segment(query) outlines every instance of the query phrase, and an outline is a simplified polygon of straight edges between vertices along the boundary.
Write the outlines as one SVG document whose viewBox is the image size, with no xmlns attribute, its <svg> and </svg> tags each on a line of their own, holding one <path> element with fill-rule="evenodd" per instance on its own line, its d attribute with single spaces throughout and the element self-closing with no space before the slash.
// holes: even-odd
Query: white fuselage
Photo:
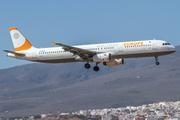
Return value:
<svg viewBox="0 0 180 120">
<path fill-rule="evenodd" d="M 146 57 L 150 57 L 166 55 L 170 54 L 176 51 L 175 47 L 169 44 L 165 41 L 159 40 L 147 40 L 143 41 L 138 41 L 126 42 L 108 43 L 98 44 L 82 45 L 74 46 L 72 47 L 80 48 L 85 50 L 94 51 L 98 53 L 109 53 L 112 55 L 112 59 L 118 59 L 131 58 Z M 14 54 L 10 53 L 8 53 L 8 56 L 11 57 L 19 59 L 27 60 L 31 61 L 47 63 L 59 63 L 78 62 L 86 62 L 88 61 L 83 61 L 78 55 L 74 55 L 74 54 L 68 51 L 66 51 L 60 47 L 54 47 L 50 48 L 43 48 L 37 49 L 39 48 L 33 48 L 25 51 L 21 51 L 18 53 L 22 53 L 26 55 L 24 56 L 18 56 Z M 90 62 L 94 62 L 91 58 L 90 61 Z"/>
</svg>

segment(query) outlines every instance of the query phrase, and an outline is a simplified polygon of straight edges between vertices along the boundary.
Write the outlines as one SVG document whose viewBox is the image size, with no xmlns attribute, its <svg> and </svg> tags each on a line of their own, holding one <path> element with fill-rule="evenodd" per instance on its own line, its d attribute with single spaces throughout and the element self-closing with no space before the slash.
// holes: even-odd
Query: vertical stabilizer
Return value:
<svg viewBox="0 0 180 120">
<path fill-rule="evenodd" d="M 10 32 L 10 33 L 14 47 L 14 48 L 16 52 L 20 51 L 29 50 L 30 48 L 34 48 L 33 47 L 29 41 L 19 32 L 17 28 L 13 27 L 15 28 L 9 28 Z"/>
</svg>

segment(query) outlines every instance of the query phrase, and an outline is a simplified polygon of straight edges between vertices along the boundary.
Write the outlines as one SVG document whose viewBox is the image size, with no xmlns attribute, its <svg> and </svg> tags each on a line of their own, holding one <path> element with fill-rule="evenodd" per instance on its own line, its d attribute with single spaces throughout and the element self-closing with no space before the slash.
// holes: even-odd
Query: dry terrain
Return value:
<svg viewBox="0 0 180 120">
<path fill-rule="evenodd" d="M 100 71 L 98 72 L 93 71 L 91 67 L 88 71 L 84 67 L 84 63 L 56 64 L 48 64 L 36 63 L 0 70 L 0 117 L 27 116 L 39 114 L 57 113 L 58 108 L 62 112 L 67 112 L 76 111 L 82 109 L 88 109 L 105 108 L 118 107 L 132 105 L 139 105 L 161 101 L 176 101 L 180 100 L 180 93 L 179 95 L 180 87 L 180 46 L 177 46 L 177 52 L 171 55 L 159 57 L 160 64 L 159 66 L 155 65 L 155 59 L 153 58 L 125 59 L 125 63 L 123 66 L 111 67 L 104 66 L 100 63 Z M 90 65 L 94 66 L 95 62 Z"/>
</svg>

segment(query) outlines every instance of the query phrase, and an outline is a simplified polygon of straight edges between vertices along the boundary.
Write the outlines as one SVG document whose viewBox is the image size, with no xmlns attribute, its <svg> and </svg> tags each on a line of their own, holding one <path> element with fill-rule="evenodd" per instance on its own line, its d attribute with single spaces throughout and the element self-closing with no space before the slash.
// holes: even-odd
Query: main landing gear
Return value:
<svg viewBox="0 0 180 120">
<path fill-rule="evenodd" d="M 96 66 L 94 66 L 93 70 L 95 71 L 99 71 L 99 67 L 97 66 L 99 63 L 97 61 Z M 87 63 L 83 66 L 87 69 L 89 69 L 91 67 L 89 63 Z"/>
<path fill-rule="evenodd" d="M 89 69 L 91 67 L 89 63 L 87 63 L 83 66 L 87 69 Z"/>
<path fill-rule="evenodd" d="M 96 66 L 92 69 L 94 69 L 94 71 L 99 71 L 99 67 L 97 65 L 100 63 L 96 62 Z"/>
<path fill-rule="evenodd" d="M 157 65 L 161 64 L 158 62 L 158 56 L 155 56 L 155 60 L 156 60 L 155 64 Z"/>
</svg>

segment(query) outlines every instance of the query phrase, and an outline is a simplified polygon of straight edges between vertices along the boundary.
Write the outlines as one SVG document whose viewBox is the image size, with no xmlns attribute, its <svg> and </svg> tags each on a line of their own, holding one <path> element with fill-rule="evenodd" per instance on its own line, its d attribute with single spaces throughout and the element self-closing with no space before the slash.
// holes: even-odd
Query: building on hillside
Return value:
<svg viewBox="0 0 180 120">
<path fill-rule="evenodd" d="M 120 115 L 119 118 L 119 120 L 125 120 L 126 116 L 124 115 Z"/>
<path fill-rule="evenodd" d="M 99 120 L 103 118 L 102 117 L 101 115 L 93 115 L 92 118 L 98 118 Z"/>
<path fill-rule="evenodd" d="M 69 115 L 69 113 L 62 113 L 59 115 Z"/>
<path fill-rule="evenodd" d="M 80 115 L 82 115 L 86 116 L 87 110 L 81 110 L 79 111 Z"/>
<path fill-rule="evenodd" d="M 144 120 L 158 120 L 158 118 L 147 118 Z"/>
<path fill-rule="evenodd" d="M 41 118 L 47 117 L 46 116 L 46 114 L 41 114 Z"/>
<path fill-rule="evenodd" d="M 111 120 L 119 120 L 118 116 L 116 116 L 112 115 L 111 118 Z"/>
<path fill-rule="evenodd" d="M 167 119 L 170 120 L 180 120 L 177 118 L 173 118 L 171 119 Z"/>
</svg>

